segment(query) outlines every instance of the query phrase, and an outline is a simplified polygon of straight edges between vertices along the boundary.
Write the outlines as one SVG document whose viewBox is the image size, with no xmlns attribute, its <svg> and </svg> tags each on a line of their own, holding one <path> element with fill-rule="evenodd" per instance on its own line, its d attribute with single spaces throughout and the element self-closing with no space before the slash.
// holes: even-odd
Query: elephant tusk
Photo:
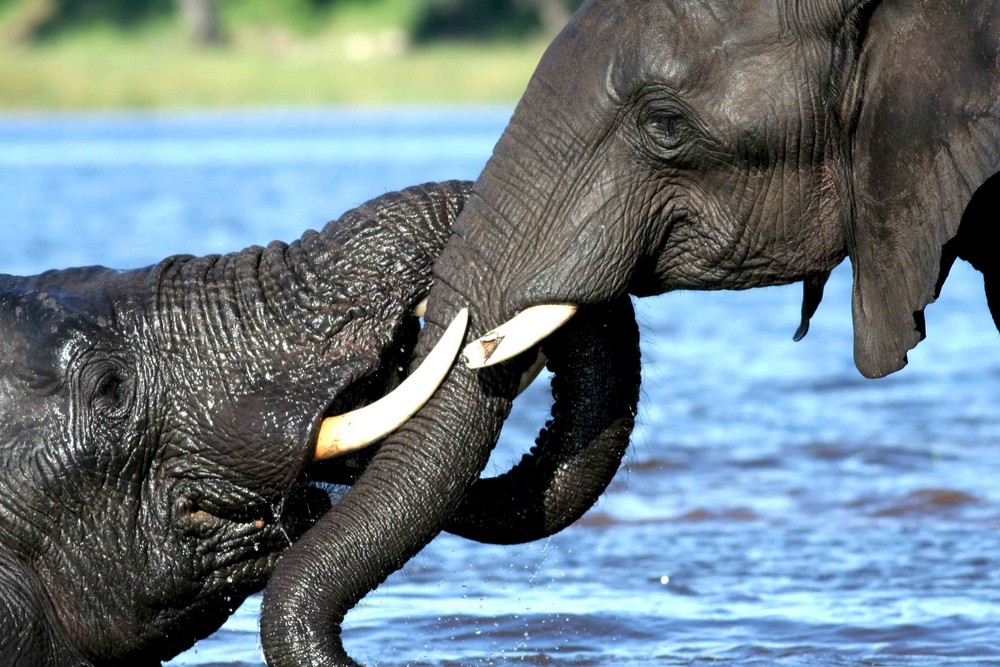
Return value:
<svg viewBox="0 0 1000 667">
<path fill-rule="evenodd" d="M 413 317 L 420 318 L 425 318 L 426 312 L 428 305 L 429 297 L 425 297 L 423 300 L 412 309 L 411 314 Z"/>
<path fill-rule="evenodd" d="M 531 367 L 522 375 L 516 395 L 519 396 L 528 388 L 541 373 L 545 369 L 548 359 L 545 354 L 539 351 L 538 357 Z"/>
<path fill-rule="evenodd" d="M 504 324 L 471 343 L 463 351 L 463 362 L 471 369 L 479 369 L 505 361 L 536 345 L 567 322 L 578 310 L 577 306 L 569 305 L 543 305 L 526 309 Z"/>
<path fill-rule="evenodd" d="M 315 453 L 315 460 L 326 460 L 360 449 L 384 437 L 402 425 L 420 409 L 436 391 L 450 370 L 465 336 L 468 323 L 468 310 L 463 308 L 445 331 L 440 340 L 419 367 L 393 391 L 374 403 L 354 411 L 325 419 L 321 426 Z"/>
</svg>

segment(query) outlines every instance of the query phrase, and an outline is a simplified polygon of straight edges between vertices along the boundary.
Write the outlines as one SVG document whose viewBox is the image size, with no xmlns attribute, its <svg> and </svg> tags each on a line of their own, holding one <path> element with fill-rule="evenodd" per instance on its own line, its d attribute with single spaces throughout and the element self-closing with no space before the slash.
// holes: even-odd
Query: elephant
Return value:
<svg viewBox="0 0 1000 667">
<path fill-rule="evenodd" d="M 852 265 L 855 365 L 866 378 L 897 372 L 926 333 L 925 308 L 935 300 L 955 260 L 964 258 L 983 274 L 990 311 L 1000 327 L 1000 271 L 995 214 L 1000 179 L 1000 2 L 963 0 L 727 0 L 588 0 L 546 51 L 437 262 L 418 358 L 457 311 L 467 307 L 471 321 L 463 363 L 456 364 L 434 397 L 380 448 L 343 503 L 324 516 L 284 557 L 265 594 L 261 623 L 264 650 L 270 665 L 354 665 L 340 639 L 345 612 L 443 528 L 478 540 L 488 536 L 468 509 L 509 478 L 476 481 L 514 392 L 514 376 L 543 348 L 559 349 L 558 336 L 584 314 L 635 297 L 681 290 L 737 290 L 800 282 L 804 284 L 803 321 L 797 337 L 804 337 L 830 271 L 848 257 Z M 524 525 L 524 532 L 510 531 L 510 541 L 544 536 L 573 522 L 605 488 L 608 470 L 621 460 L 617 446 L 588 455 L 586 464 L 560 466 L 490 509 L 496 524 Z M 379 533 L 355 519 L 350 508 L 368 497 L 407 507 L 420 490 L 393 485 L 392 479 L 425 479 L 419 523 L 410 513 L 380 514 L 377 529 L 394 533 L 405 524 L 408 536 L 370 560 Z M 449 460 L 447 484 L 434 472 L 437 460 Z"/>
<path fill-rule="evenodd" d="M 68 667 L 159 664 L 216 630 L 247 596 L 262 589 L 284 550 L 331 506 L 330 496 L 317 482 L 350 483 L 364 462 L 361 454 L 315 463 L 335 452 L 333 443 L 350 450 L 340 431 L 318 436 L 368 402 L 391 422 L 382 396 L 397 384 L 414 345 L 420 324 L 411 312 L 428 293 L 432 266 L 468 196 L 470 183 L 446 181 L 384 195 L 293 241 L 208 257 L 174 256 L 145 269 L 122 271 L 93 267 L 56 270 L 28 277 L 0 276 L 0 641 L 0 663 L 6 665 Z M 442 368 L 450 368 L 464 330 L 459 335 Z"/>
</svg>

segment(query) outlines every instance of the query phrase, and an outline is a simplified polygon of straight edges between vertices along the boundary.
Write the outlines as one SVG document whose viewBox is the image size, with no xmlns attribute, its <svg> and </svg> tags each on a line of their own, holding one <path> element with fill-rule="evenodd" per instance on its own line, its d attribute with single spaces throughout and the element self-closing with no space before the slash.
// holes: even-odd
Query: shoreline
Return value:
<svg viewBox="0 0 1000 667">
<path fill-rule="evenodd" d="M 491 113 L 512 115 L 517 100 L 495 102 L 470 100 L 455 102 L 407 102 L 380 104 L 353 103 L 266 105 L 184 107 L 178 106 L 144 107 L 82 107 L 38 108 L 0 107 L 0 123 L 77 121 L 127 121 L 131 119 L 146 121 L 160 119 L 167 121 L 201 121 L 214 118 L 263 118 L 302 117 L 331 118 L 339 115 L 355 117 L 365 115 L 372 118 L 456 115 Z"/>
<path fill-rule="evenodd" d="M 194 112 L 239 109 L 382 108 L 403 105 L 410 107 L 509 106 L 519 99 L 547 43 L 542 41 L 474 44 L 459 42 L 412 47 L 400 53 L 355 60 L 343 56 L 341 40 L 327 39 L 297 43 L 280 52 L 236 46 L 225 49 L 198 50 L 174 40 L 110 38 L 102 39 L 69 39 L 41 46 L 0 48 L 0 115 L 16 115 L 55 112 L 149 111 Z"/>
</svg>

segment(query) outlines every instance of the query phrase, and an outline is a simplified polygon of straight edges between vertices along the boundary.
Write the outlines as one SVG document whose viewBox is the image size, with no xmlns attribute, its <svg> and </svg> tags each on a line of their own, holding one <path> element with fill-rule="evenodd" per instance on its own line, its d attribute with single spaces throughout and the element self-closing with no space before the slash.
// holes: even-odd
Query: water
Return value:
<svg viewBox="0 0 1000 667">
<path fill-rule="evenodd" d="M 950 278 L 941 301 L 928 310 L 929 339 L 910 355 L 911 366 L 886 380 L 864 381 L 851 362 L 850 272 L 838 269 L 806 341 L 793 344 L 800 300 L 799 287 L 713 294 L 683 293 L 642 301 L 644 381 L 639 424 L 626 466 L 600 502 L 578 525 L 547 541 L 520 547 L 487 547 L 443 535 L 348 616 L 345 637 L 351 654 L 375 665 L 866 665 L 1000 665 L 1000 447 L 1000 413 L 1000 342 L 988 314 L 977 275 L 962 267 Z M 159 116 L 5 117 L 0 125 L 0 270 L 23 273 L 76 264 L 145 265 L 173 252 L 221 252 L 277 238 L 290 240 L 372 196 L 425 180 L 476 176 L 508 117 L 509 109 L 359 113 L 328 111 Z M 168 664 L 172 666 L 261 665 L 254 597 L 215 635 Z M 542 422 L 548 407 L 545 384 L 538 383 L 520 400 L 493 462 L 493 471 L 516 459 Z"/>
</svg>

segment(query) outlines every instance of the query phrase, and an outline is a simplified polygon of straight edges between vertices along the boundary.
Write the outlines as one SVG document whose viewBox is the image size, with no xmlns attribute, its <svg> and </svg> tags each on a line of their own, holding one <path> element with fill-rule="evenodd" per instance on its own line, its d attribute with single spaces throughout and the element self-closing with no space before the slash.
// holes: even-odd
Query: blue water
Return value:
<svg viewBox="0 0 1000 667">
<path fill-rule="evenodd" d="M 957 665 L 1000 665 L 1000 409 L 1000 339 L 990 320 L 977 274 L 960 267 L 927 314 L 929 339 L 910 355 L 911 366 L 886 380 L 864 381 L 852 366 L 849 270 L 837 270 L 807 340 L 793 344 L 801 291 L 796 287 L 714 294 L 682 293 L 641 301 L 645 387 L 629 462 L 600 502 L 578 525 L 547 541 L 521 547 L 487 547 L 443 535 L 349 615 L 344 636 L 350 652 L 372 665 L 405 665 Z M 99 263 L 123 268 L 144 265 L 176 252 L 210 253 L 297 236 L 376 194 L 426 180 L 476 176 L 508 117 L 509 109 L 431 110 L 362 113 L 334 111 L 0 118 L 0 271 L 28 273 L 54 267 Z M 217 634 L 171 662 L 170 666 L 261 665 L 257 627 L 258 598 L 251 599 Z M 545 418 L 548 391 L 541 381 L 521 398 L 493 462 L 494 471 L 515 459 Z"/>
</svg>

